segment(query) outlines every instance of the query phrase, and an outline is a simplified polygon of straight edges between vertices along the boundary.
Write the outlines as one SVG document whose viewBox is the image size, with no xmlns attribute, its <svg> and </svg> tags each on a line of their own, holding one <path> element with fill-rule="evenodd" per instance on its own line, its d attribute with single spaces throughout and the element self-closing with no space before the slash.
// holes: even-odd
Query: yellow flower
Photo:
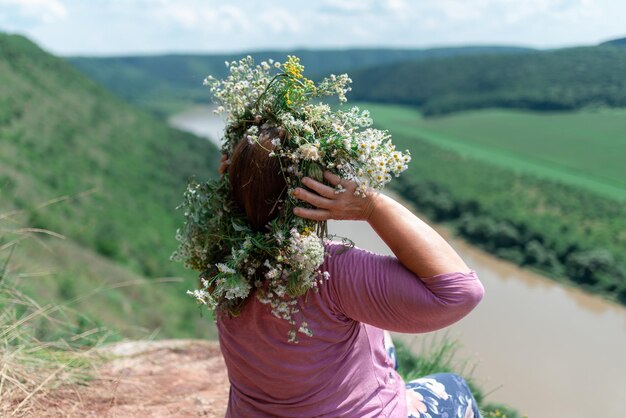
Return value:
<svg viewBox="0 0 626 418">
<path fill-rule="evenodd" d="M 288 55 L 287 61 L 285 62 L 284 67 L 286 73 L 296 78 L 302 78 L 302 71 L 304 70 L 304 66 L 300 64 L 300 59 L 294 56 Z"/>
</svg>

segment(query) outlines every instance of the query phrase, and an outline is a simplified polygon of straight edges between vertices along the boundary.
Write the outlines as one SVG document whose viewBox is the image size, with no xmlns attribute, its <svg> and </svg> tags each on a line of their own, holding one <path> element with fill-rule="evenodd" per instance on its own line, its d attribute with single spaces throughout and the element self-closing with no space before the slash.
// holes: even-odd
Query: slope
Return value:
<svg viewBox="0 0 626 418">
<path fill-rule="evenodd" d="M 216 148 L 204 140 L 170 128 L 163 122 L 126 104 L 83 75 L 62 59 L 51 56 L 22 36 L 0 34 L 0 213 L 18 211 L 11 219 L 16 228 L 22 225 L 55 231 L 82 250 L 96 252 L 138 277 L 187 276 L 187 282 L 171 286 L 160 303 L 177 311 L 174 316 L 190 318 L 184 312 L 194 313 L 195 308 L 184 292 L 195 281 L 182 268 L 169 262 L 169 255 L 175 247 L 174 233 L 182 218 L 175 209 L 180 200 L 187 180 L 192 174 L 204 179 L 214 175 L 218 157 Z M 72 274 L 72 253 L 65 257 L 58 254 L 58 264 L 46 267 L 57 276 L 65 275 L 67 280 L 78 285 L 79 275 Z M 120 274 L 107 267 L 100 276 L 110 275 L 113 283 Z M 162 320 L 136 324 L 153 328 L 163 326 Z M 57 296 L 55 291 L 43 285 L 37 292 Z M 190 322 L 181 333 L 194 334 L 194 324 Z M 141 300 L 130 295 L 126 302 L 133 304 Z M 82 255 L 74 260 L 79 264 L 86 256 Z M 58 286 L 60 281 L 52 279 L 51 285 Z M 151 306 L 139 306 L 139 309 L 151 310 Z M 25 248 L 24 257 L 33 253 Z M 125 318 L 132 325 L 136 318 Z M 80 283 L 81 290 L 90 287 Z M 86 280 L 96 275 L 83 275 Z M 55 244 L 47 244 L 54 252 Z M 53 200 L 59 203 L 45 205 Z"/>
</svg>

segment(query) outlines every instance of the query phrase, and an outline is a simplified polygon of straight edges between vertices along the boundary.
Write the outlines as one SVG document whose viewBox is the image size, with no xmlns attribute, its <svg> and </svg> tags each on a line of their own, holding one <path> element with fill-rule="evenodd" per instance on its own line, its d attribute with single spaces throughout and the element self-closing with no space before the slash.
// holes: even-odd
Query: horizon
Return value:
<svg viewBox="0 0 626 418">
<path fill-rule="evenodd" d="M 238 0 L 226 4 L 213 0 L 94 0 L 0 0 L 0 31 L 24 35 L 55 55 L 102 57 L 147 55 L 213 55 L 302 50 L 395 49 L 426 49 L 474 46 L 499 46 L 528 48 L 544 50 L 593 45 L 626 36 L 626 32 L 620 20 L 626 12 L 626 3 L 615 0 L 535 0 L 519 3 L 508 0 L 474 0 L 470 3 L 460 0 L 421 1 L 393 0 L 347 0 L 341 1 L 323 0 L 313 3 L 290 2 L 286 0 L 267 1 L 261 8 L 250 0 Z"/>
<path fill-rule="evenodd" d="M 458 44 L 438 44 L 422 46 L 396 46 L 374 45 L 336 46 L 299 46 L 280 48 L 281 47 L 237 50 L 210 51 L 192 50 L 156 51 L 132 51 L 116 54 L 99 54 L 95 53 L 69 54 L 58 54 L 48 49 L 42 44 L 28 34 L 17 31 L 6 31 L 0 27 L 0 34 L 23 36 L 36 44 L 46 51 L 54 55 L 65 58 L 112 58 L 172 56 L 211 56 L 257 54 L 270 53 L 281 53 L 305 51 L 315 52 L 320 51 L 346 51 L 391 50 L 406 51 L 473 48 L 515 48 L 542 51 L 546 51 L 571 48 L 599 46 L 604 43 L 617 40 L 626 39 L 626 35 L 602 40 L 595 43 L 583 44 L 578 44 L 550 47 L 541 47 L 519 44 L 490 43 Z"/>
</svg>

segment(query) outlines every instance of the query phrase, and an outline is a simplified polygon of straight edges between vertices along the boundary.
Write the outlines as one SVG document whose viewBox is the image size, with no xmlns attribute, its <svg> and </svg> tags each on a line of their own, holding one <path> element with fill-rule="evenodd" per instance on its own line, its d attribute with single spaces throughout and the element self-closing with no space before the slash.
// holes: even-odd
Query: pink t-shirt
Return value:
<svg viewBox="0 0 626 418">
<path fill-rule="evenodd" d="M 314 336 L 299 335 L 299 344 L 287 343 L 289 323 L 273 316 L 268 306 L 251 297 L 237 318 L 221 317 L 217 323 L 221 348 L 227 367 L 231 386 L 227 417 L 406 417 L 405 385 L 388 358 L 383 343 L 383 329 L 408 333 L 421 333 L 440 329 L 457 321 L 469 313 L 481 300 L 484 290 L 474 271 L 442 274 L 420 279 L 404 267 L 395 257 L 378 255 L 356 248 L 345 250 L 339 243 L 327 243 L 327 254 L 321 270 L 330 272 L 330 279 L 320 287 L 319 292 L 311 291 L 299 299 L 300 309 Z"/>
</svg>

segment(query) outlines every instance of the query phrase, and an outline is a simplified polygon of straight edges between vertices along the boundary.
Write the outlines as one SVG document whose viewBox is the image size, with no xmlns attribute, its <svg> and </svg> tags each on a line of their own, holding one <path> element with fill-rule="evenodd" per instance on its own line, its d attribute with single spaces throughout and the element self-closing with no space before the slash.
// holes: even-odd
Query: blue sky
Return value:
<svg viewBox="0 0 626 418">
<path fill-rule="evenodd" d="M 192 0 L 0 0 L 0 30 L 21 33 L 28 36 L 53 53 L 64 55 L 113 55 L 143 53 L 186 52 L 238 52 L 263 49 L 320 48 L 337 48 L 370 46 L 391 47 L 423 47 L 477 44 L 509 44 L 545 48 L 576 45 L 587 45 L 613 38 L 626 36 L 626 26 L 621 22 L 626 13 L 626 1 L 620 0 L 313 0 L 306 1 L 270 0 L 263 1 Z"/>
</svg>

